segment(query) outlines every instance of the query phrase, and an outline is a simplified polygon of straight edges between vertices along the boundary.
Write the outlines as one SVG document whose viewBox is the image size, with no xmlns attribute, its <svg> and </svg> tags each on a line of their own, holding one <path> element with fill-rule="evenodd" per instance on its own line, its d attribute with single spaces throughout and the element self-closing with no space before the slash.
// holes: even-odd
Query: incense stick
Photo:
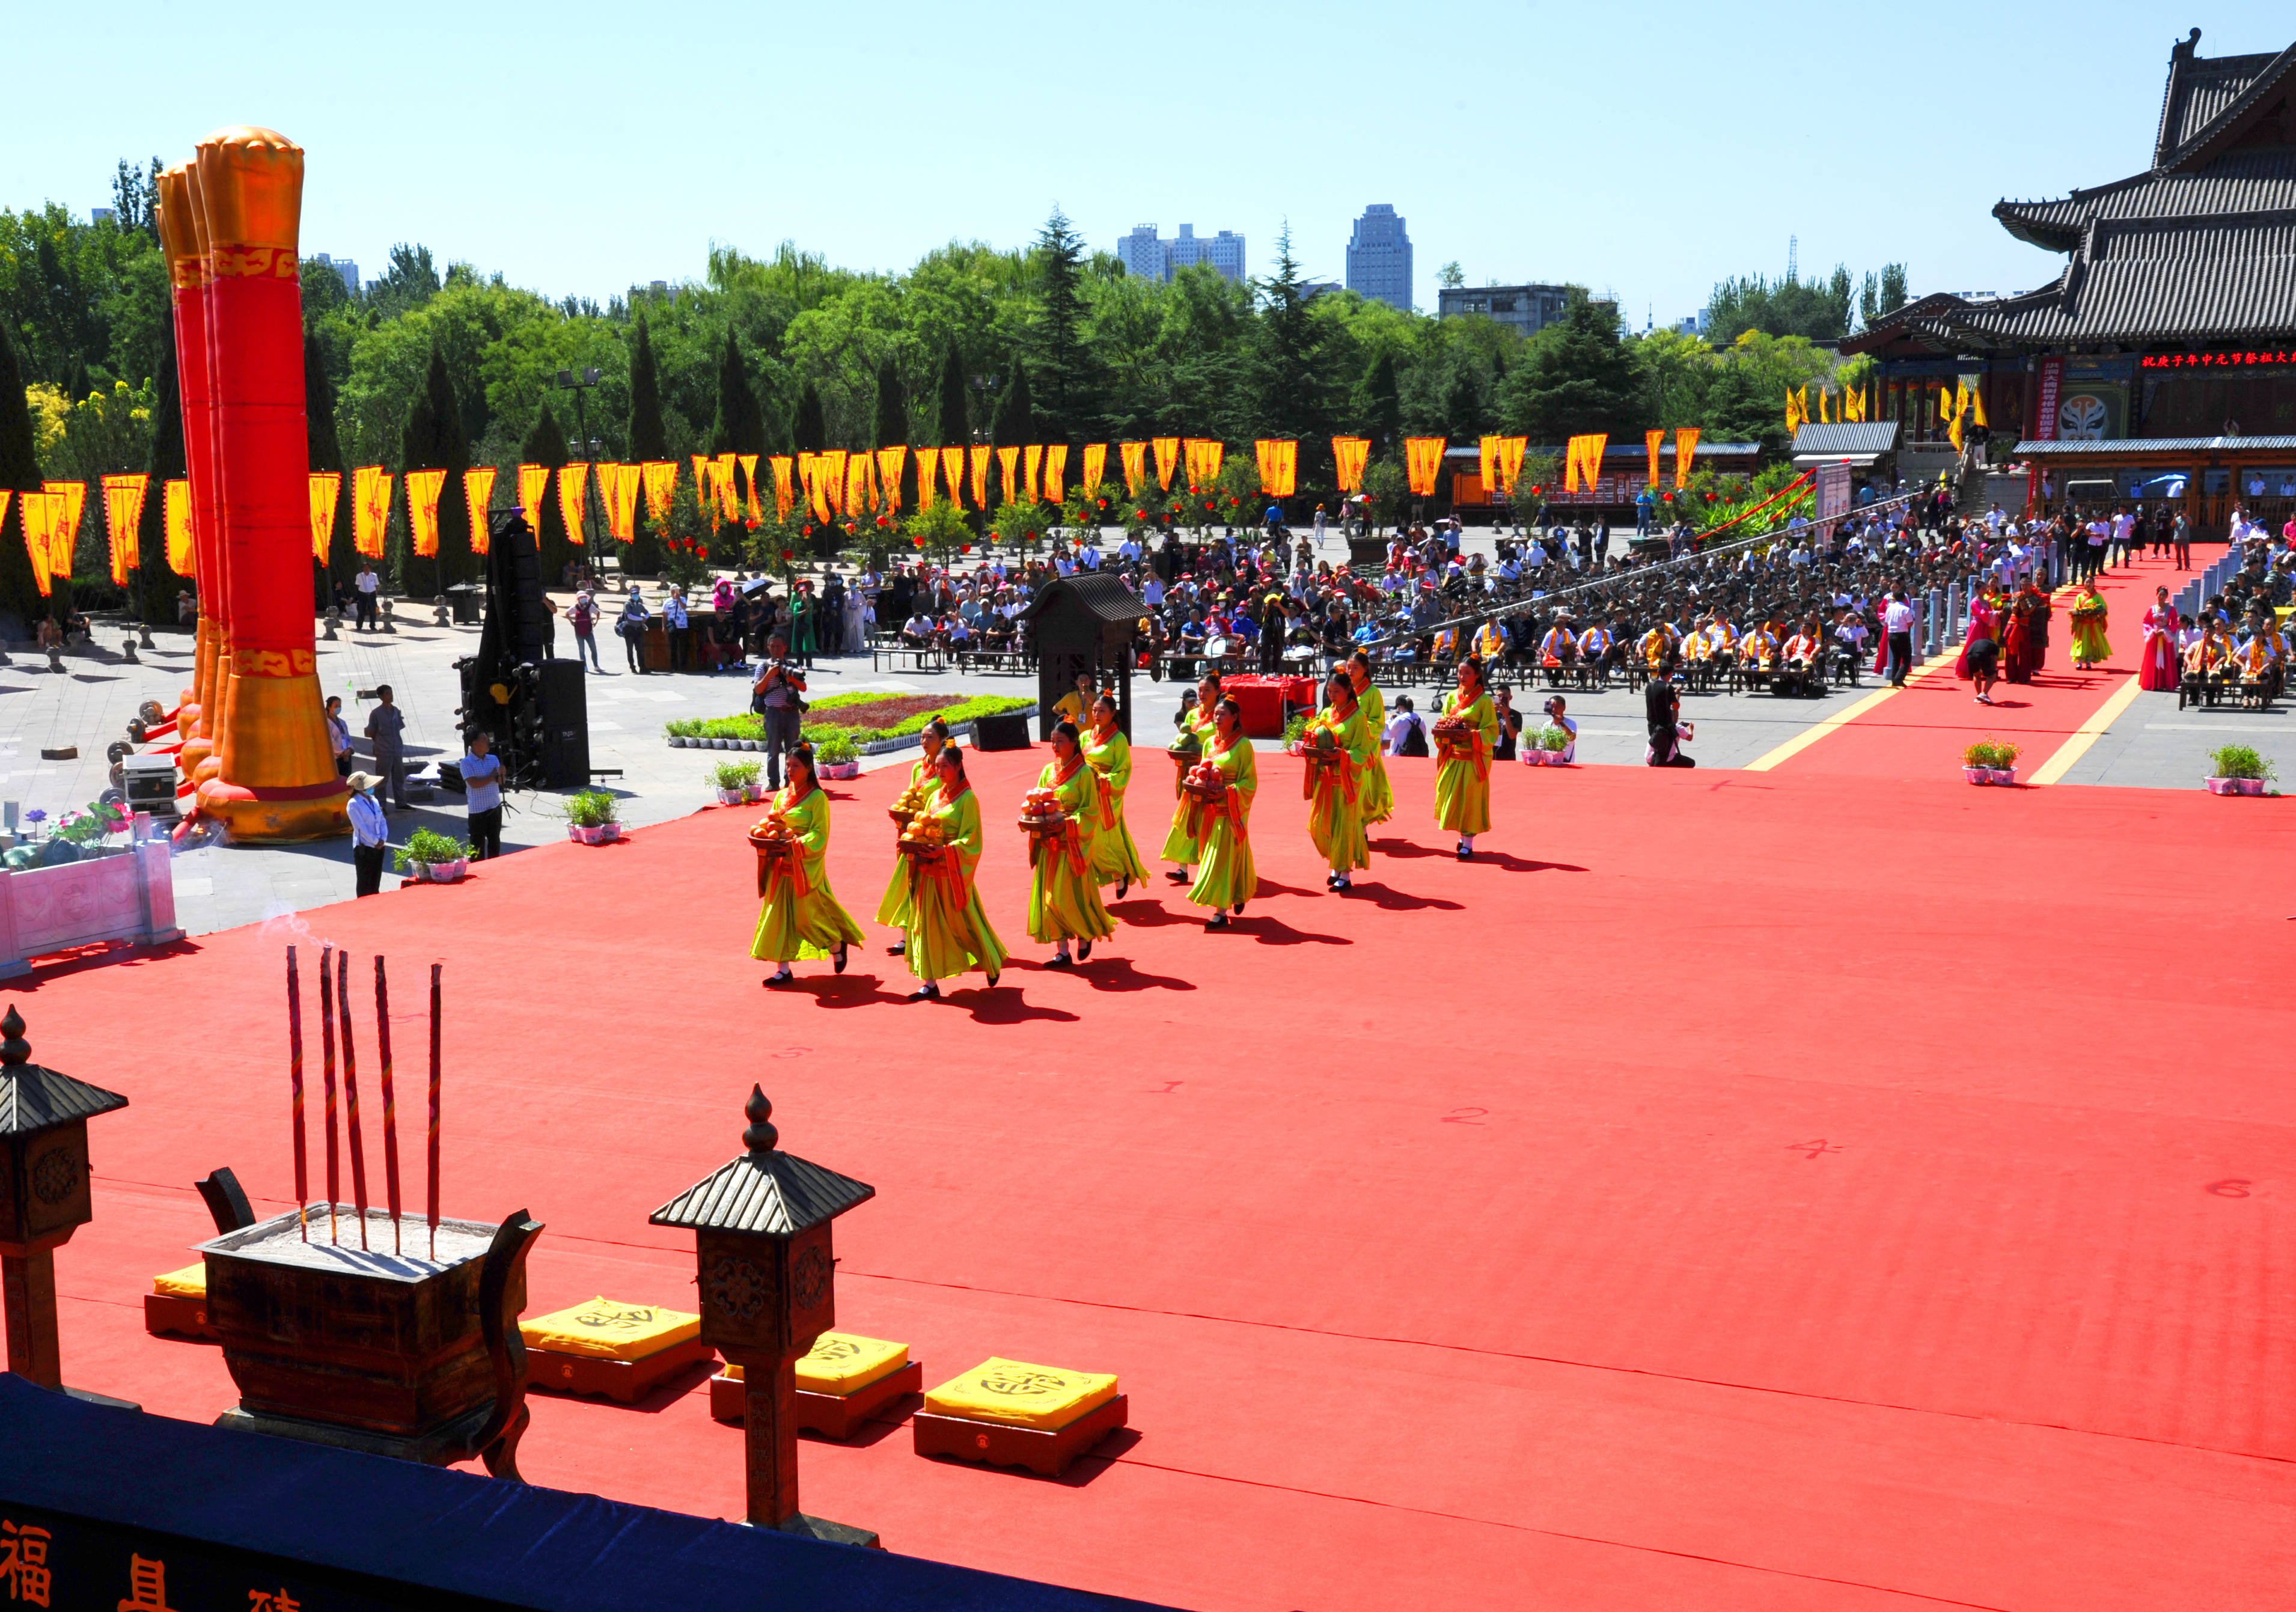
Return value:
<svg viewBox="0 0 2296 1612">
<path fill-rule="evenodd" d="M 348 952 L 339 955 L 337 987 L 337 1007 L 340 1020 L 343 1077 L 347 1119 L 347 1135 L 355 1214 L 357 1217 L 362 1249 L 368 1248 L 366 1218 L 367 1200 L 358 1096 L 356 1084 L 353 1033 L 348 1007 Z"/>
<path fill-rule="evenodd" d="M 395 1099 L 385 960 L 379 953 L 374 959 L 380 1061 L 380 1083 L 384 1107 L 383 1126 L 387 1207 L 392 1222 L 395 1256 L 400 1252 L 400 1188 L 395 1115 Z"/>
<path fill-rule="evenodd" d="M 430 1259 L 436 1260 L 436 1235 L 439 1216 L 439 1148 L 441 1042 L 441 964 L 433 963 L 431 970 L 429 1074 L 428 1157 L 428 1213 Z"/>
<path fill-rule="evenodd" d="M 303 1241 L 308 1241 L 304 1207 L 308 1200 L 308 1174 L 304 1105 L 303 1041 L 300 1014 L 297 948 L 291 945 L 287 949 L 287 986 L 291 1048 L 291 1077 L 293 1172 L 299 1224 Z"/>
<path fill-rule="evenodd" d="M 325 1145 L 325 1171 L 330 1242 L 339 1242 L 336 1207 L 340 1194 L 338 1138 L 338 1109 L 334 1031 L 332 947 L 323 946 L 321 977 Z"/>
</svg>

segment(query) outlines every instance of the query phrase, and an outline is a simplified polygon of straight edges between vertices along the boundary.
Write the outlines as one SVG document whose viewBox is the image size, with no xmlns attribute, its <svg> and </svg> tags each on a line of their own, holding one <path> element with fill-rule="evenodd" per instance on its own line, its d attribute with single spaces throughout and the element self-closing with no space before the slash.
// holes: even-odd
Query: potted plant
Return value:
<svg viewBox="0 0 2296 1612">
<path fill-rule="evenodd" d="M 2204 781 L 2210 792 L 2220 795 L 2264 795 L 2267 780 L 2277 778 L 2273 765 L 2252 747 L 2246 745 L 2227 745 L 2209 752 L 2216 773 Z"/>
<path fill-rule="evenodd" d="M 1543 725 L 1530 735 L 1530 742 L 1520 748 L 1519 752 L 1526 765 L 1558 766 L 1565 765 L 1570 757 L 1575 737 L 1570 730 L 1551 723 Z"/>
<path fill-rule="evenodd" d="M 761 766 L 757 761 L 718 762 L 712 769 L 711 775 L 720 804 L 731 806 L 756 800 L 758 797 L 758 784 Z"/>
<path fill-rule="evenodd" d="M 1295 712 L 1287 722 L 1283 732 L 1283 743 L 1287 754 L 1297 755 L 1310 719 L 1310 714 L 1305 711 Z"/>
<path fill-rule="evenodd" d="M 2015 781 L 2014 765 L 2021 750 L 2016 745 L 1988 739 L 1967 746 L 1963 754 L 1964 777 L 1974 785 L 2011 785 Z"/>
<path fill-rule="evenodd" d="M 570 827 L 570 838 L 588 845 L 601 844 L 619 838 L 619 826 L 615 815 L 616 808 L 613 797 L 602 790 L 580 790 L 569 798 L 566 808 Z"/>
<path fill-rule="evenodd" d="M 818 777 L 833 780 L 848 780 L 858 777 L 861 770 L 857 746 L 850 737 L 843 734 L 833 734 L 819 741 L 815 748 L 815 757 Z"/>
<path fill-rule="evenodd" d="M 459 883 L 466 872 L 472 847 L 465 842 L 427 829 L 417 829 L 410 835 L 406 845 L 394 853 L 394 871 L 415 882 Z"/>
</svg>

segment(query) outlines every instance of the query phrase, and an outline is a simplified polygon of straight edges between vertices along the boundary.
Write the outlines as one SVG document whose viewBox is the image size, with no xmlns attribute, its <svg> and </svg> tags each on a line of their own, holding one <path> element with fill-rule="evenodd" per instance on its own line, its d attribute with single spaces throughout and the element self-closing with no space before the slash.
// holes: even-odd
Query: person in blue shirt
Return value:
<svg viewBox="0 0 2296 1612">
<path fill-rule="evenodd" d="M 370 793 L 381 780 L 374 774 L 353 771 L 346 780 L 352 792 L 346 806 L 354 837 L 354 861 L 356 874 L 356 896 L 362 897 L 379 893 L 388 830 L 384 809 Z"/>
<path fill-rule="evenodd" d="M 502 810 L 501 800 L 502 762 L 490 753 L 490 736 L 482 730 L 473 732 L 469 740 L 469 749 L 462 760 L 460 771 L 465 788 L 469 837 L 474 861 L 499 857 L 502 853 L 501 841 Z"/>
</svg>

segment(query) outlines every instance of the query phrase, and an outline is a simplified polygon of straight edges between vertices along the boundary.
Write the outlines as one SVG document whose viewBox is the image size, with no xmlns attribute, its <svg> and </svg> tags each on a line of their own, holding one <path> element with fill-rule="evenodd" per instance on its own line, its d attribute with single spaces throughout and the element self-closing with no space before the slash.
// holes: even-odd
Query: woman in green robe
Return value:
<svg viewBox="0 0 2296 1612">
<path fill-rule="evenodd" d="M 1439 757 L 1434 814 L 1440 826 L 1460 836 L 1456 855 L 1460 861 L 1472 858 L 1474 836 L 1489 829 L 1490 765 L 1497 741 L 1497 716 L 1485 685 L 1485 668 L 1480 658 L 1470 655 L 1457 665 L 1457 686 L 1445 696 L 1435 733 Z M 1452 722 L 1464 723 L 1464 730 L 1446 728 Z"/>
<path fill-rule="evenodd" d="M 1188 827 L 1193 815 L 1180 781 L 1194 757 L 1187 756 L 1176 764 L 1174 780 L 1176 806 L 1168 836 L 1160 853 L 1161 859 L 1177 865 L 1165 875 L 1173 881 L 1184 885 L 1193 883 L 1192 869 L 1197 859 L 1198 848 Z M 1212 712 L 1221 690 L 1218 673 L 1206 671 L 1197 686 L 1195 705 L 1182 712 L 1181 725 L 1200 742 L 1211 730 Z"/>
<path fill-rule="evenodd" d="M 848 946 L 865 938 L 858 924 L 837 900 L 824 870 L 830 831 L 829 799 L 818 786 L 811 747 L 801 743 L 789 755 L 790 783 L 772 798 L 768 814 L 787 822 L 794 851 L 761 855 L 758 878 L 761 907 L 751 945 L 752 957 L 781 964 L 767 984 L 785 983 L 792 978 L 791 960 L 832 958 L 835 972 L 844 972 Z M 753 837 L 752 844 L 769 843 Z"/>
<path fill-rule="evenodd" d="M 944 720 L 935 716 L 921 732 L 922 757 L 912 765 L 907 785 L 922 794 L 925 805 L 929 806 L 938 787 L 937 757 L 951 735 Z M 877 923 L 906 931 L 909 921 L 909 867 L 906 858 L 898 855 L 889 883 L 875 915 Z M 897 942 L 887 949 L 890 955 L 902 955 L 906 943 Z"/>
<path fill-rule="evenodd" d="M 2105 632 L 2108 618 L 2107 605 L 2093 581 L 2087 584 L 2072 601 L 2070 612 L 2071 629 L 2071 656 L 2077 670 L 2086 670 L 2105 662 L 2112 653 Z"/>
<path fill-rule="evenodd" d="M 1098 811 L 1096 775 L 1086 761 L 1077 725 L 1064 719 L 1055 726 L 1053 741 L 1054 759 L 1043 768 L 1036 788 L 1053 792 L 1065 818 L 1058 831 L 1030 834 L 1031 886 L 1028 928 L 1032 939 L 1055 944 L 1056 954 L 1048 966 L 1066 969 L 1090 958 L 1093 942 L 1112 936 L 1115 926 L 1102 902 L 1090 862 L 1086 831 Z M 1078 941 L 1076 958 L 1070 958 L 1070 940 Z"/>
<path fill-rule="evenodd" d="M 1373 681 L 1370 658 L 1365 651 L 1352 652 L 1346 667 L 1373 744 L 1363 790 L 1364 818 L 1367 827 L 1385 822 L 1392 816 L 1394 798 L 1381 745 L 1386 728 L 1386 708 L 1383 693 Z"/>
<path fill-rule="evenodd" d="M 1131 745 L 1118 725 L 1118 708 L 1113 697 L 1103 692 L 1091 706 L 1091 728 L 1083 739 L 1083 754 L 1096 780 L 1096 797 L 1089 856 L 1096 885 L 1117 884 L 1116 899 L 1122 900 L 1133 882 L 1146 882 L 1147 876 L 1125 819 L 1124 804 L 1132 770 Z"/>
<path fill-rule="evenodd" d="M 1311 719 L 1303 739 L 1303 752 L 1311 749 L 1332 758 L 1321 763 L 1310 760 L 1302 789 L 1311 805 L 1308 827 L 1313 842 L 1330 867 L 1327 888 L 1342 892 L 1351 888 L 1351 871 L 1368 868 L 1368 851 L 1362 807 L 1364 773 L 1377 742 L 1365 724 L 1349 675 L 1344 669 L 1334 671 L 1326 685 L 1326 706 Z"/>
<path fill-rule="evenodd" d="M 1217 802 L 1193 798 L 1201 861 L 1198 875 L 1185 899 L 1213 909 L 1207 929 L 1228 928 L 1231 911 L 1238 916 L 1256 892 L 1257 872 L 1249 835 L 1250 813 L 1258 785 L 1254 748 L 1241 729 L 1241 706 L 1233 697 L 1224 697 L 1216 707 L 1214 730 L 1206 744 L 1201 761 L 1217 765 L 1228 783 L 1225 798 Z"/>
<path fill-rule="evenodd" d="M 966 781 L 962 749 L 950 742 L 937 756 L 938 792 L 919 820 L 930 819 L 940 825 L 945 843 L 938 851 L 902 857 L 909 864 L 910 905 L 905 954 L 909 970 L 923 983 L 909 1000 L 935 1000 L 941 995 L 938 981 L 978 967 L 995 987 L 1007 953 L 987 917 L 975 887 L 975 873 L 984 843 L 980 802 Z"/>
</svg>

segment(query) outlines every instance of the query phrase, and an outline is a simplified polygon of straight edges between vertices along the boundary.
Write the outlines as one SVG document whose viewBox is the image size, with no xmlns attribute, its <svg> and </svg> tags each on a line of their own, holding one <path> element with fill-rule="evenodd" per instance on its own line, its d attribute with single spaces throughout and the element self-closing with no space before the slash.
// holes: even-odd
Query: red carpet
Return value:
<svg viewBox="0 0 2296 1612">
<path fill-rule="evenodd" d="M 2070 654 L 2071 633 L 2062 594 L 2052 620 L 2046 664 L 2031 684 L 1998 683 L 1991 708 L 1976 703 L 1971 683 L 1954 675 L 1950 660 L 1914 675 L 1904 690 L 1783 762 L 1778 771 L 1896 779 L 1956 777 L 1962 751 L 1972 742 L 1989 738 L 2020 746 L 2019 773 L 2029 777 L 2136 672 L 2143 641 L 2142 618 L 2159 585 L 2168 585 L 2173 596 L 2194 573 L 2146 558 L 2103 575 L 2099 588 L 2108 606 L 2107 638 L 2113 653 L 2104 666 L 2085 672 L 2074 669 Z"/>
<path fill-rule="evenodd" d="M 1122 1373 L 1135 1428 L 1060 1483 L 917 1460 L 904 1427 L 858 1447 L 804 1446 L 807 1510 L 881 1529 L 893 1549 L 1196 1608 L 1349 1610 L 1439 1604 L 1544 1608 L 2284 1608 L 2296 1562 L 2296 1327 L 2289 1246 L 2288 821 L 2273 803 L 2096 789 L 2012 791 L 1825 775 L 1502 768 L 1484 859 L 1462 866 L 1431 823 L 1424 763 L 1398 767 L 1403 821 L 1352 899 L 1327 896 L 1306 844 L 1295 764 L 1266 757 L 1255 838 L 1267 888 L 1235 933 L 1209 936 L 1162 883 L 1124 902 L 1119 937 L 1079 974 L 1046 973 L 1022 928 L 1025 857 L 1007 811 L 1042 757 L 980 757 L 989 911 L 1020 953 L 1003 989 L 915 1007 L 882 951 L 776 994 L 744 952 L 755 907 L 740 809 L 643 831 L 625 847 L 549 847 L 484 869 L 467 888 L 420 889 L 308 913 L 302 937 L 387 952 L 402 986 L 400 1049 L 419 1045 L 422 964 L 443 957 L 448 988 L 447 1210 L 492 1217 L 525 1205 L 549 1225 L 532 1260 L 531 1312 L 593 1295 L 687 1303 L 692 1241 L 647 1226 L 648 1212 L 738 1150 L 742 1099 L 762 1080 L 789 1148 L 878 1186 L 839 1227 L 840 1323 L 912 1343 L 933 1382 L 991 1354 Z M 289 1194 L 280 929 L 220 934 L 153 961 L 53 969 L 16 992 L 38 1060 L 128 1093 L 134 1106 L 93 1123 L 96 1219 L 59 1256 L 69 1380 L 203 1420 L 235 1397 L 214 1349 L 144 1335 L 139 1296 L 204 1232 L 192 1179 L 229 1163 L 271 1211 Z M 535 1481 L 721 1516 L 739 1508 L 739 1440 L 689 1391 L 635 1410 L 538 1396 L 522 1460 Z M 832 872 L 849 907 L 872 910 L 889 866 L 883 773 L 843 790 Z M 1153 848 L 1164 762 L 1145 755 L 1133 827 Z"/>
</svg>

